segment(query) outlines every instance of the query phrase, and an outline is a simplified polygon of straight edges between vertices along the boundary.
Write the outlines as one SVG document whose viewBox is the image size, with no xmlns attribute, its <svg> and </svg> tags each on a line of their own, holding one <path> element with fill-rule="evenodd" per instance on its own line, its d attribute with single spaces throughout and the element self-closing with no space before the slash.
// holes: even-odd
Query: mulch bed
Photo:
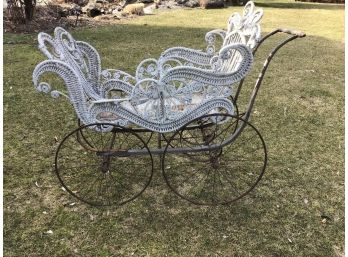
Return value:
<svg viewBox="0 0 348 257">
<path fill-rule="evenodd" d="M 66 3 L 61 4 L 49 4 L 36 6 L 33 20 L 26 23 L 15 23 L 12 21 L 8 11 L 5 7 L 3 10 L 3 24 L 5 33 L 36 33 L 42 31 L 51 32 L 55 27 L 59 26 L 68 29 L 79 27 L 94 27 L 118 23 L 122 20 L 132 19 L 138 15 L 117 16 L 110 14 L 97 16 L 93 18 L 86 15 L 87 14 L 80 15 L 76 23 L 76 16 L 61 17 L 62 9 L 71 9 L 72 5 Z M 163 10 L 194 7 L 187 4 L 188 3 L 195 2 L 199 3 L 195 0 L 184 1 L 184 4 L 177 0 L 167 0 L 165 1 L 161 1 L 158 8 Z"/>
<path fill-rule="evenodd" d="M 5 33 L 34 33 L 42 31 L 48 32 L 54 30 L 54 28 L 58 26 L 63 27 L 67 29 L 78 27 L 94 27 L 109 24 L 114 24 L 120 21 L 116 19 L 99 19 L 87 17 L 86 15 L 80 16 L 76 24 L 76 16 L 62 17 L 59 13 L 60 6 L 56 5 L 46 5 L 44 6 L 37 6 L 35 10 L 34 18 L 32 21 L 25 23 L 18 23 L 14 24 L 11 20 L 8 13 L 6 9 L 4 9 L 3 14 L 3 28 Z M 123 18 L 126 19 L 132 18 L 130 16 Z"/>
</svg>

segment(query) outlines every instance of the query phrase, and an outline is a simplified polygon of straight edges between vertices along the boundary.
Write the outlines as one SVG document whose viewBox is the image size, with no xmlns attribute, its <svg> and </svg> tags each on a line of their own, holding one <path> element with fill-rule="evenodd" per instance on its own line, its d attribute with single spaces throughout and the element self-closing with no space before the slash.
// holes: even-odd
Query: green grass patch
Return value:
<svg viewBox="0 0 348 257">
<path fill-rule="evenodd" d="M 343 7 L 334 5 L 283 2 L 260 2 L 264 9 L 263 32 L 279 27 L 289 27 L 305 31 L 308 37 L 296 40 L 280 50 L 270 67 L 258 96 L 251 122 L 259 129 L 268 147 L 269 164 L 261 182 L 251 194 L 231 206 L 215 207 L 197 207 L 179 199 L 168 190 L 161 176 L 157 158 L 154 178 L 149 188 L 136 200 L 120 208 L 99 209 L 90 207 L 78 202 L 61 189 L 53 171 L 54 155 L 59 141 L 69 132 L 77 127 L 75 113 L 71 106 L 62 99 L 56 100 L 36 92 L 31 81 L 31 75 L 35 65 L 45 59 L 37 49 L 36 35 L 14 35 L 4 34 L 4 83 L 3 88 L 4 110 L 4 256 L 11 256 L 324 256 L 342 256 L 344 233 L 344 170 L 343 165 L 344 131 L 344 78 Z M 204 33 L 215 28 L 223 28 L 230 13 L 242 8 L 229 8 L 221 10 L 176 10 L 143 17 L 125 23 L 97 28 L 84 28 L 72 32 L 74 36 L 95 46 L 101 55 L 103 68 L 117 68 L 133 73 L 138 63 L 144 58 L 157 57 L 166 48 L 178 45 L 204 49 Z M 247 100 L 263 61 L 269 51 L 277 42 L 278 38 L 267 42 L 258 54 L 252 73 L 246 82 L 241 101 L 241 110 Z"/>
</svg>

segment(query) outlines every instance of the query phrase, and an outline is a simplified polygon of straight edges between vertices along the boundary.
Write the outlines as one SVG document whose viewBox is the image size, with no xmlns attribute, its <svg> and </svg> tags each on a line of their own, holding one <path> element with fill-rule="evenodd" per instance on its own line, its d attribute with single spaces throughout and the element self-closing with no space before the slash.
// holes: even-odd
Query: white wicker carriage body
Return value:
<svg viewBox="0 0 348 257">
<path fill-rule="evenodd" d="M 81 41 L 75 41 L 69 33 L 60 27 L 56 28 L 53 37 L 45 33 L 40 33 L 38 37 L 40 50 L 49 58 L 37 65 L 33 73 L 33 82 L 38 91 L 50 93 L 52 97 L 65 96 L 70 100 L 78 117 L 83 124 L 101 123 L 106 122 L 123 126 L 134 125 L 161 133 L 175 131 L 192 120 L 206 114 L 223 112 L 233 114 L 235 109 L 229 97 L 233 92 L 233 85 L 241 80 L 247 75 L 251 68 L 253 60 L 252 49 L 255 45 L 260 34 L 260 27 L 258 23 L 262 15 L 262 11 L 258 10 L 254 13 L 254 6 L 250 1 L 245 8 L 243 18 L 238 14 L 233 14 L 229 20 L 227 31 L 215 30 L 207 33 L 206 38 L 208 45 L 206 52 L 180 47 L 171 48 L 164 52 L 159 59 L 147 59 L 140 63 L 134 76 L 130 75 L 123 71 L 110 69 L 102 70 L 99 54 L 91 45 Z M 47 72 L 54 72 L 62 78 L 67 88 L 67 94 L 52 89 L 50 85 L 44 82 L 40 82 L 41 75 Z M 217 34 L 224 39 L 221 48 L 216 54 L 214 43 Z M 113 92 L 122 92 L 122 97 L 117 96 Z"/>
<path fill-rule="evenodd" d="M 267 165 L 267 148 L 260 132 L 249 122 L 254 104 L 265 74 L 273 57 L 283 46 L 292 41 L 307 36 L 303 32 L 279 28 L 261 37 L 259 22 L 263 13 L 261 9 L 254 10 L 254 3 L 248 2 L 242 15 L 235 13 L 229 18 L 226 30 L 212 30 L 206 34 L 207 49 L 202 51 L 183 47 L 170 48 L 163 52 L 158 59 L 146 59 L 138 65 L 134 76 L 120 70 L 112 69 L 102 69 L 99 54 L 90 44 L 80 41 L 75 41 L 69 33 L 60 27 L 56 28 L 53 36 L 43 33 L 38 35 L 39 47 L 48 59 L 38 64 L 33 73 L 33 82 L 38 91 L 50 94 L 54 98 L 64 96 L 71 102 L 79 120 L 79 126 L 64 137 L 57 148 L 54 165 L 56 174 L 63 188 L 73 196 L 86 203 L 95 206 L 121 205 L 133 200 L 140 195 L 150 184 L 154 171 L 154 155 L 160 156 L 161 168 L 166 184 L 178 196 L 195 204 L 204 205 L 229 204 L 240 199 L 250 193 L 261 180 Z M 246 108 L 239 112 L 237 103 L 240 94 L 244 80 L 251 68 L 254 55 L 267 39 L 279 33 L 287 36 L 274 47 L 265 60 L 249 98 Z M 65 92 L 60 92 L 52 89 L 43 76 L 50 72 L 64 80 Z"/>
</svg>

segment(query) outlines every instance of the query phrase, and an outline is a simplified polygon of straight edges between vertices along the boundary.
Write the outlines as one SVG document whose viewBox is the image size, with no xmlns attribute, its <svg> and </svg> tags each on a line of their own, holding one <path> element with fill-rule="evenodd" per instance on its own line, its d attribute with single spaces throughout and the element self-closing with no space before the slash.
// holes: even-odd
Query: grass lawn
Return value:
<svg viewBox="0 0 348 257">
<path fill-rule="evenodd" d="M 263 31 L 268 32 L 277 27 L 288 27 L 305 31 L 308 37 L 293 41 L 279 51 L 269 69 L 258 97 L 251 122 L 259 129 L 268 147 L 269 163 L 264 177 L 253 192 L 233 205 L 220 207 L 197 207 L 180 199 L 167 189 L 159 170 L 159 159 L 155 159 L 156 167 L 154 178 L 149 188 L 136 200 L 122 207 L 99 209 L 87 206 L 77 201 L 62 190 L 53 171 L 54 155 L 59 141 L 69 132 L 77 126 L 73 108 L 62 99 L 56 100 L 36 92 L 31 81 L 31 76 L 34 66 L 45 59 L 37 49 L 36 34 L 22 35 L 4 34 L 4 83 L 3 87 L 4 111 L 4 256 L 268 256 L 343 256 L 344 224 L 344 125 L 344 53 L 343 30 L 344 6 L 278 1 L 256 1 L 264 8 Z M 104 68 L 119 68 L 131 73 L 142 58 L 157 57 L 166 48 L 179 45 L 189 47 L 204 48 L 204 33 L 215 28 L 223 28 L 230 13 L 240 11 L 241 7 L 230 7 L 222 10 L 176 10 L 163 12 L 114 25 L 96 28 L 83 28 L 71 32 L 77 39 L 89 42 L 99 50 Z M 241 101 L 245 101 L 265 57 L 277 39 L 269 41 L 260 51 Z"/>
</svg>

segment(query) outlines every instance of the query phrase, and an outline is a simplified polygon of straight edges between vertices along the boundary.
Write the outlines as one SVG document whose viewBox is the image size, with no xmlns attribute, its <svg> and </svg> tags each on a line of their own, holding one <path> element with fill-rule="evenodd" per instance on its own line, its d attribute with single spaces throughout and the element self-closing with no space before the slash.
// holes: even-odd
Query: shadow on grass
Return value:
<svg viewBox="0 0 348 257">
<path fill-rule="evenodd" d="M 273 8 L 286 9 L 319 9 L 336 10 L 341 9 L 339 10 L 344 10 L 345 6 L 344 4 L 334 4 L 314 3 L 296 2 L 292 3 L 272 2 L 268 3 L 266 2 L 255 3 L 257 7 Z"/>
</svg>

